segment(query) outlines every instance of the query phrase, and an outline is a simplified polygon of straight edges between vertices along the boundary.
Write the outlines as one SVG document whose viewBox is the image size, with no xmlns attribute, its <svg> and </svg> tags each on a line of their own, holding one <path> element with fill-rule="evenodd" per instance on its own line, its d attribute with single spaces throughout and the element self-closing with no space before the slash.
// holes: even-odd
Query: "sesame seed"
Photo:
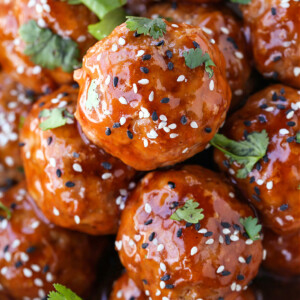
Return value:
<svg viewBox="0 0 300 300">
<path fill-rule="evenodd" d="M 143 61 L 150 60 L 151 59 L 151 55 L 149 54 L 145 54 L 142 58 Z M 144 53 L 144 52 L 143 51 L 143 53 Z"/>
<path fill-rule="evenodd" d="M 129 139 L 133 139 L 133 133 L 129 130 L 127 130 L 127 135 Z"/>
<path fill-rule="evenodd" d="M 106 180 L 112 177 L 112 174 L 110 173 L 106 173 L 102 174 L 101 178 L 104 180 Z"/>
<path fill-rule="evenodd" d="M 73 166 L 73 170 L 77 172 L 82 172 L 82 168 L 80 164 L 76 163 L 74 163 Z"/>
<path fill-rule="evenodd" d="M 111 49 L 112 49 L 113 52 L 115 52 L 119 49 L 118 48 L 117 44 L 113 44 Z"/>
<path fill-rule="evenodd" d="M 178 134 L 173 133 L 171 134 L 170 135 L 171 140 L 172 139 L 177 137 L 180 135 Z M 164 127 L 164 129 L 165 129 L 165 128 Z"/>
<path fill-rule="evenodd" d="M 288 209 L 288 204 L 285 204 L 281 205 L 279 209 L 281 210 L 279 211 L 284 211 Z"/>
<path fill-rule="evenodd" d="M 110 128 L 106 128 L 105 133 L 107 136 L 111 135 L 111 129 Z"/>
<path fill-rule="evenodd" d="M 177 82 L 183 82 L 185 80 L 185 76 L 183 75 L 181 75 L 177 78 Z"/>
<path fill-rule="evenodd" d="M 126 99 L 124 97 L 120 97 L 119 100 L 120 103 L 125 105 L 128 104 Z"/>
<path fill-rule="evenodd" d="M 149 93 L 149 98 L 148 98 L 151 103 L 154 99 L 154 93 L 152 90 L 150 94 Z"/>
<path fill-rule="evenodd" d="M 198 128 L 198 124 L 194 121 L 192 121 L 190 125 L 191 127 L 195 129 Z"/>
<path fill-rule="evenodd" d="M 273 187 L 273 183 L 274 182 L 271 181 L 267 182 L 266 186 L 268 190 L 271 190 Z"/>
<path fill-rule="evenodd" d="M 140 84 L 145 85 L 149 84 L 149 80 L 147 79 L 142 79 L 137 82 Z"/>
<path fill-rule="evenodd" d="M 163 98 L 160 102 L 164 104 L 165 104 L 169 103 L 170 99 L 167 97 Z"/>
<path fill-rule="evenodd" d="M 198 251 L 198 249 L 195 245 L 191 250 L 191 256 L 195 255 Z"/>
<path fill-rule="evenodd" d="M 169 70 L 173 70 L 174 68 L 174 64 L 172 62 L 168 62 L 168 65 L 167 66 Z"/>
<path fill-rule="evenodd" d="M 164 245 L 163 244 L 159 244 L 157 248 L 157 251 L 160 252 L 164 249 Z"/>
<path fill-rule="evenodd" d="M 238 59 L 243 59 L 244 57 L 243 53 L 242 53 L 238 51 L 237 52 L 236 50 L 235 55 Z"/>
<path fill-rule="evenodd" d="M 173 53 L 169 50 L 166 51 L 166 56 L 170 59 L 173 57 Z"/>
<path fill-rule="evenodd" d="M 228 35 L 230 33 L 228 29 L 225 27 L 221 27 L 220 29 L 223 33 Z"/>
<path fill-rule="evenodd" d="M 145 209 L 146 213 L 150 214 L 152 210 L 151 206 L 147 203 L 145 205 Z"/>
<path fill-rule="evenodd" d="M 116 87 L 117 87 L 119 79 L 116 75 L 113 79 L 113 86 Z"/>
<path fill-rule="evenodd" d="M 154 45 L 156 46 L 160 46 L 164 45 L 165 41 L 164 43 L 164 40 L 163 40 L 159 41 L 159 42 Z"/>
<path fill-rule="evenodd" d="M 153 121 L 157 121 L 159 119 L 156 111 L 155 110 L 152 114 L 152 119 Z"/>
<path fill-rule="evenodd" d="M 75 183 L 71 181 L 67 181 L 65 184 L 66 187 L 71 188 L 75 186 Z"/>
<path fill-rule="evenodd" d="M 253 244 L 253 240 L 249 239 L 247 239 L 245 243 L 248 245 L 249 245 Z"/>
<path fill-rule="evenodd" d="M 166 285 L 164 281 L 160 281 L 160 288 L 163 289 L 164 289 Z"/>
<path fill-rule="evenodd" d="M 209 84 L 209 88 L 212 92 L 214 89 L 214 82 L 212 79 Z"/>
<path fill-rule="evenodd" d="M 212 239 L 208 239 L 205 243 L 205 244 L 209 245 L 214 243 L 214 239 L 210 238 Z"/>
<path fill-rule="evenodd" d="M 55 216 L 59 216 L 60 214 L 57 208 L 54 207 L 53 209 L 53 213 Z"/>
<path fill-rule="evenodd" d="M 217 273 L 222 273 L 220 272 L 224 271 L 225 267 L 222 265 L 220 266 L 219 266 L 216 272 Z"/>
<path fill-rule="evenodd" d="M 166 265 L 164 263 L 160 263 L 160 269 L 164 272 L 166 272 Z"/>
<path fill-rule="evenodd" d="M 126 42 L 125 39 L 124 40 L 121 36 L 118 41 L 119 45 L 123 46 L 123 44 L 124 46 Z"/>
<path fill-rule="evenodd" d="M 279 130 L 279 134 L 284 135 L 289 134 L 289 131 L 287 129 L 283 128 Z"/>
<path fill-rule="evenodd" d="M 298 77 L 300 73 L 300 67 L 294 67 L 293 72 L 295 77 Z"/>
<path fill-rule="evenodd" d="M 24 276 L 28 278 L 32 277 L 33 274 L 31 270 L 27 268 L 24 268 L 23 271 Z"/>
<path fill-rule="evenodd" d="M 141 72 L 146 73 L 144 74 L 148 74 L 149 73 L 149 69 L 145 67 L 140 67 Z"/>
</svg>

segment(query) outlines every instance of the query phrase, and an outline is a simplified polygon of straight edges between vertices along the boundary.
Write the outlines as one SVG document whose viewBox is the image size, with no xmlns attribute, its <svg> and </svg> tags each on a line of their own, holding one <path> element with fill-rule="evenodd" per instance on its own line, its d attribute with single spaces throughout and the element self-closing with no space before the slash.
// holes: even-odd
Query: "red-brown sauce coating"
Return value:
<svg viewBox="0 0 300 300">
<path fill-rule="evenodd" d="M 250 88 L 249 79 L 251 71 L 251 63 L 247 48 L 247 43 L 242 28 L 242 23 L 230 10 L 223 6 L 207 5 L 178 4 L 175 8 L 172 4 L 165 3 L 153 5 L 148 9 L 146 15 L 149 17 L 154 17 L 161 16 L 165 18 L 171 18 L 172 22 L 181 23 L 186 23 L 195 26 L 201 27 L 211 40 L 215 42 L 224 56 L 226 63 L 226 76 L 233 95 L 231 104 L 232 108 L 238 106 L 243 98 L 248 93 Z"/>
<path fill-rule="evenodd" d="M 222 131 L 223 134 L 229 138 L 237 141 L 245 139 L 244 135 L 255 131 L 260 132 L 265 129 L 269 138 L 269 143 L 265 158 L 258 163 L 245 179 L 237 178 L 235 171 L 241 167 L 235 162 L 230 165 L 224 155 L 218 150 L 215 151 L 215 160 L 221 169 L 227 173 L 243 194 L 259 211 L 262 217 L 263 224 L 279 234 L 282 234 L 293 231 L 298 231 L 300 227 L 300 192 L 299 188 L 300 178 L 300 166 L 299 162 L 300 148 L 300 144 L 297 142 L 296 135 L 300 128 L 299 120 L 300 114 L 300 92 L 292 88 L 280 84 L 270 86 L 255 94 L 249 98 L 245 106 L 236 112 L 228 118 Z"/>
<path fill-rule="evenodd" d="M 7 220 L 5 212 L 1 209 L 0 234 L 0 246 L 1 250 L 0 261 L 0 282 L 4 292 L 5 292 L 16 300 L 31 299 L 44 299 L 49 291 L 53 290 L 53 283 L 60 283 L 67 286 L 78 294 L 83 296 L 89 294 L 95 278 L 97 263 L 98 259 L 106 244 L 105 240 L 92 238 L 86 235 L 70 231 L 57 227 L 50 223 L 43 217 L 26 191 L 25 182 L 21 183 L 4 194 L 0 194 L 0 201 L 6 206 L 11 208 L 11 218 Z"/>
<path fill-rule="evenodd" d="M 92 234 L 111 234 L 117 231 L 120 211 L 123 207 L 128 193 L 128 188 L 135 184 L 131 181 L 135 174 L 134 170 L 124 164 L 119 160 L 106 153 L 101 149 L 89 143 L 85 137 L 80 133 L 80 129 L 75 119 L 67 118 L 67 124 L 57 128 L 44 131 L 39 127 L 48 117 L 39 117 L 42 111 L 46 110 L 63 109 L 72 115 L 75 110 L 78 93 L 78 89 L 68 86 L 63 86 L 53 93 L 41 98 L 33 107 L 25 122 L 22 132 L 21 140 L 24 145 L 22 149 L 25 171 L 29 192 L 48 219 L 52 222 L 60 226 Z"/>
<path fill-rule="evenodd" d="M 256 67 L 265 77 L 277 79 L 288 85 L 300 88 L 300 20 L 299 16 L 300 6 L 300 1 L 263 0 L 253 0 L 247 5 L 241 5 L 243 12 L 245 24 L 250 27 L 252 48 Z"/>
<path fill-rule="evenodd" d="M 152 299 L 215 299 L 243 289 L 255 276 L 262 258 L 262 245 L 260 240 L 253 241 L 245 236 L 243 227 L 240 223 L 240 217 L 253 216 L 253 212 L 247 205 L 240 202 L 236 199 L 233 188 L 227 184 L 222 176 L 198 166 L 183 166 L 182 169 L 148 173 L 131 195 L 123 212 L 120 226 L 116 241 L 116 248 L 119 252 L 119 256 L 129 275 Z M 196 225 L 170 219 L 171 215 L 189 199 L 194 199 L 203 210 L 204 218 Z"/>
<path fill-rule="evenodd" d="M 126 28 L 126 24 L 117 27 L 109 37 L 99 42 L 89 50 L 83 61 L 83 68 L 75 72 L 75 78 L 80 85 L 80 89 L 76 117 L 82 127 L 83 131 L 90 140 L 104 149 L 109 153 L 119 158 L 125 163 L 139 170 L 149 170 L 183 161 L 204 149 L 208 142 L 224 121 L 230 103 L 231 93 L 225 77 L 225 67 L 224 58 L 215 45 L 210 43 L 208 39 L 201 29 L 184 24 L 180 25 L 172 24 L 167 22 L 167 31 L 162 38 L 155 40 L 151 37 L 143 35 L 136 37 L 135 33 Z M 203 66 L 192 69 L 186 65 L 183 52 L 194 48 L 198 43 L 203 52 L 208 52 L 217 67 L 213 67 L 214 75 L 210 79 Z M 95 99 L 93 103 L 89 103 L 91 99 Z"/>
<path fill-rule="evenodd" d="M 77 42 L 82 57 L 88 48 L 94 44 L 96 40 L 86 31 L 89 24 L 97 22 L 97 18 L 89 9 L 82 5 L 70 5 L 66 1 L 46 0 L 48 1 L 37 0 L 33 6 L 30 0 L 13 0 L 9 1 L 1 1 L 0 6 L 0 63 L 5 71 L 26 87 L 34 90 L 38 92 L 45 91 L 49 88 L 53 88 L 58 84 L 62 84 L 72 82 L 72 73 L 66 73 L 60 68 L 50 70 L 36 65 L 24 54 L 25 44 L 22 40 L 19 34 L 19 28 L 31 20 L 35 20 L 39 24 L 50 29 L 55 33 L 65 38 L 69 38 Z"/>
</svg>

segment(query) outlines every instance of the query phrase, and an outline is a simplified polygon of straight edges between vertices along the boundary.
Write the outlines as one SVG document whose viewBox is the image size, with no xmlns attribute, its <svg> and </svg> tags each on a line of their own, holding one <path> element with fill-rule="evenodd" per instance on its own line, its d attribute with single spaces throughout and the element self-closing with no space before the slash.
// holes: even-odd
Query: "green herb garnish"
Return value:
<svg viewBox="0 0 300 300">
<path fill-rule="evenodd" d="M 91 82 L 90 86 L 88 90 L 88 94 L 86 104 L 85 102 L 85 107 L 89 110 L 95 109 L 99 106 L 100 98 L 99 100 L 99 95 L 96 90 L 97 86 L 97 80 L 93 79 Z"/>
<path fill-rule="evenodd" d="M 42 110 L 39 116 L 47 118 L 47 119 L 40 123 L 39 126 L 43 131 L 60 127 L 65 125 L 66 124 L 68 119 L 72 119 L 75 117 L 70 113 L 68 112 L 66 108 L 55 108 L 51 110 L 48 109 Z"/>
<path fill-rule="evenodd" d="M 68 2 L 68 4 L 72 5 L 76 5 L 81 4 L 81 0 L 62 0 L 60 1 L 67 2 Z"/>
<path fill-rule="evenodd" d="M 183 207 L 179 208 L 171 215 L 170 219 L 178 221 L 182 221 L 183 220 L 189 223 L 196 224 L 205 217 L 204 216 L 203 213 L 202 215 L 203 209 L 202 208 L 198 208 L 199 204 L 198 202 L 194 202 L 194 200 L 192 199 L 188 199 L 190 200 L 187 200 Z"/>
<path fill-rule="evenodd" d="M 203 53 L 201 49 L 199 48 L 195 48 L 197 49 L 190 49 L 189 51 L 185 51 L 183 54 L 185 61 L 186 65 L 190 68 L 193 69 L 200 66 L 204 64 L 205 68 L 205 70 L 208 74 L 210 79 L 213 75 L 213 71 L 210 66 L 215 66 L 214 62 L 211 59 L 208 53 Z"/>
<path fill-rule="evenodd" d="M 82 300 L 82 298 L 81 298 L 69 289 L 64 286 L 60 284 L 55 284 L 53 285 L 56 290 L 57 291 L 51 291 L 48 296 L 48 300 Z"/>
<path fill-rule="evenodd" d="M 166 32 L 166 23 L 160 18 L 151 19 L 142 17 L 128 16 L 126 21 L 127 27 L 130 31 L 135 31 L 139 34 L 149 35 L 155 39 L 159 39 L 158 38 L 163 36 Z"/>
<path fill-rule="evenodd" d="M 234 3 L 243 4 L 248 4 L 253 0 L 230 0 L 230 2 Z"/>
<path fill-rule="evenodd" d="M 80 66 L 80 62 L 78 61 L 79 55 L 79 51 L 77 43 L 69 39 L 65 39 L 58 35 L 53 33 L 50 29 L 42 28 L 37 25 L 36 21 L 30 20 L 29 22 L 21 26 L 19 31 L 21 38 L 25 41 L 26 45 L 24 52 L 24 54 L 29 56 L 34 63 L 48 69 L 53 69 L 60 67 L 66 72 L 72 72 L 76 67 Z"/>
<path fill-rule="evenodd" d="M 210 142 L 211 146 L 212 145 L 221 151 L 228 157 L 230 158 L 230 162 L 236 161 L 238 163 L 243 165 L 244 167 L 237 172 L 237 178 L 246 178 L 253 168 L 258 161 L 264 157 L 267 151 L 269 140 L 267 133 L 264 129 L 262 132 L 253 132 L 247 135 L 246 140 L 240 141 L 236 141 L 229 139 L 223 135 L 217 133 Z"/>
<path fill-rule="evenodd" d="M 2 210 L 6 213 L 7 219 L 10 219 L 11 217 L 11 212 L 9 208 L 7 207 L 0 201 L 0 210 Z"/>
<path fill-rule="evenodd" d="M 296 143 L 300 143 L 300 132 L 299 130 L 296 134 Z"/>
<path fill-rule="evenodd" d="M 260 235 L 259 234 L 262 228 L 262 225 L 258 224 L 258 219 L 251 216 L 250 217 L 244 218 L 240 218 L 240 222 L 244 227 L 250 239 L 251 239 L 254 241 L 260 239 Z"/>
</svg>

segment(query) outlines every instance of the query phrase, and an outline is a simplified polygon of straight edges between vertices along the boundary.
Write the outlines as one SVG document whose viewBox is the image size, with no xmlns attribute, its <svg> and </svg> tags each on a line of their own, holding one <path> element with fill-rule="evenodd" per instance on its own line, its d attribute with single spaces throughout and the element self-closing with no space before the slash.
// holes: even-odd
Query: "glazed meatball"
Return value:
<svg viewBox="0 0 300 300">
<path fill-rule="evenodd" d="M 24 177 L 22 167 L 19 145 L 19 130 L 22 125 L 27 114 L 31 107 L 35 95 L 29 90 L 27 90 L 20 84 L 11 79 L 6 73 L 0 73 L 0 186 L 3 186 L 9 180 L 19 181 Z"/>
<path fill-rule="evenodd" d="M 282 276 L 295 276 L 300 275 L 300 253 L 299 249 L 300 245 L 300 231 L 286 235 L 278 235 L 269 229 L 265 229 L 264 232 L 263 246 L 267 253 L 266 258 L 263 263 L 263 266 L 270 271 Z"/>
<path fill-rule="evenodd" d="M 113 290 L 112 291 L 109 299 L 112 300 L 118 300 L 116 299 L 125 300 L 144 300 L 148 299 L 144 293 L 144 292 L 140 290 L 140 289 L 131 278 L 130 279 L 128 275 L 126 272 L 117 280 L 116 280 L 113 286 Z"/>
<path fill-rule="evenodd" d="M 221 169 L 228 174 L 237 187 L 250 202 L 256 206 L 262 216 L 262 221 L 265 226 L 269 227 L 277 233 L 282 234 L 300 229 L 300 212 L 299 199 L 300 167 L 299 162 L 300 148 L 299 141 L 300 95 L 298 90 L 279 84 L 270 86 L 250 97 L 244 107 L 229 117 L 225 124 L 223 132 L 226 137 L 236 141 L 245 140 L 248 134 L 265 130 L 268 134 L 269 142 L 266 154 L 255 166 L 246 178 L 239 178 L 237 171 L 242 167 L 235 160 L 231 165 L 227 158 L 217 149 L 215 153 L 215 160 Z"/>
<path fill-rule="evenodd" d="M 20 82 L 26 87 L 34 90 L 38 92 L 45 91 L 49 88 L 53 88 L 58 84 L 68 83 L 72 81 L 72 72 L 69 73 L 64 71 L 60 68 L 56 68 L 52 70 L 33 63 L 31 57 L 24 54 L 26 46 L 20 35 L 19 28 L 33 19 L 40 28 L 48 28 L 54 33 L 65 39 L 70 39 L 77 43 L 80 53 L 79 58 L 83 56 L 88 48 L 94 44 L 96 40 L 87 32 L 87 26 L 91 23 L 97 22 L 97 18 L 89 9 L 82 5 L 70 5 L 65 1 L 49 0 L 45 1 L 39 0 L 34 1 L 26 0 L 11 0 L 9 1 L 1 1 L 0 6 L 0 63 L 6 72 L 10 74 L 15 79 Z"/>
<path fill-rule="evenodd" d="M 55 92 L 40 99 L 33 107 L 25 122 L 22 132 L 21 139 L 23 144 L 22 153 L 29 193 L 48 219 L 56 225 L 92 234 L 111 234 L 117 231 L 120 209 L 122 209 L 128 193 L 127 189 L 134 184 L 131 180 L 136 172 L 117 159 L 109 155 L 99 148 L 89 143 L 86 138 L 82 135 L 79 127 L 73 116 L 75 108 L 79 89 L 68 86 L 63 86 Z M 55 128 L 56 124 L 63 126 Z"/>
<path fill-rule="evenodd" d="M 234 15 L 230 10 L 224 7 L 209 5 L 178 4 L 176 7 L 166 3 L 167 4 L 159 4 L 151 6 L 147 12 L 147 16 L 152 17 L 162 16 L 166 18 L 171 18 L 172 22 L 181 23 L 185 23 L 201 27 L 204 32 L 211 38 L 211 41 L 216 43 L 226 59 L 226 75 L 233 94 L 231 105 L 233 108 L 239 105 L 241 101 L 249 91 L 250 87 L 249 80 L 251 69 L 249 56 L 247 53 L 247 43 L 244 35 L 241 29 L 242 28 L 242 24 Z"/>
<path fill-rule="evenodd" d="M 180 25 L 172 24 L 166 21 L 161 21 L 166 23 L 166 32 L 161 39 L 155 40 L 150 36 L 138 35 L 123 24 L 115 29 L 109 37 L 99 42 L 89 50 L 83 61 L 83 68 L 75 72 L 75 77 L 80 85 L 80 89 L 76 117 L 82 127 L 83 131 L 92 142 L 98 145 L 127 164 L 138 170 L 149 170 L 183 161 L 204 149 L 208 142 L 223 122 L 230 103 L 231 92 L 225 77 L 224 58 L 215 45 L 210 43 L 208 39 L 201 29 L 184 24 Z M 212 67 L 214 73 L 211 79 L 203 66 L 199 66 L 192 69 L 185 62 L 184 54 L 193 53 L 199 47 L 208 54 L 217 67 Z"/>
<path fill-rule="evenodd" d="M 241 5 L 246 25 L 250 27 L 252 47 L 256 67 L 265 77 L 270 78 L 277 79 L 288 85 L 300 88 L 300 21 L 299 17 L 300 1 L 261 0 L 253 0 L 247 5 Z"/>
<path fill-rule="evenodd" d="M 198 166 L 185 166 L 178 170 L 160 171 L 147 174 L 130 197 L 121 217 L 121 222 L 116 242 L 116 248 L 119 252 L 119 256 L 129 275 L 152 299 L 216 299 L 237 291 L 241 291 L 255 276 L 262 258 L 262 246 L 260 240 L 253 240 L 249 238 L 240 222 L 240 218 L 253 216 L 252 210 L 245 204 L 241 203 L 236 199 L 233 188 L 229 184 L 225 183 L 224 178 L 213 172 Z M 184 215 L 179 218 L 177 212 L 179 208 Z"/>
<path fill-rule="evenodd" d="M 21 182 L 20 184 L 1 195 L 0 202 L 11 210 L 11 218 L 6 215 L 5 211 L 1 210 L 0 233 L 0 248 L 2 249 L 0 257 L 0 282 L 4 292 L 8 293 L 14 300 L 33 299 L 44 299 L 49 291 L 53 289 L 53 283 L 60 283 L 67 286 L 80 295 L 85 295 L 91 288 L 95 278 L 97 262 L 105 244 L 105 240 L 101 239 L 90 238 L 86 235 L 69 231 L 55 226 L 47 221 L 43 216 L 27 193 L 25 183 Z"/>
</svg>

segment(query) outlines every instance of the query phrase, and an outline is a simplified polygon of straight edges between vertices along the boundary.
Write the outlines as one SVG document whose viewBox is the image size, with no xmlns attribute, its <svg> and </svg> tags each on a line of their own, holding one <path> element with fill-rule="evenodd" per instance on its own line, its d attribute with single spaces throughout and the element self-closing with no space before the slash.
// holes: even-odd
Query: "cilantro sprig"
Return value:
<svg viewBox="0 0 300 300">
<path fill-rule="evenodd" d="M 190 49 L 189 51 L 185 51 L 183 54 L 184 58 L 185 58 L 185 62 L 188 67 L 192 69 L 196 68 L 204 64 L 205 70 L 208 74 L 210 79 L 214 75 L 213 71 L 210 67 L 215 66 L 214 62 L 213 62 L 208 53 L 203 53 L 201 49 L 199 48 L 195 48 L 197 49 Z"/>
<path fill-rule="evenodd" d="M 39 116 L 42 117 L 47 118 L 47 119 L 40 123 L 39 126 L 43 131 L 56 128 L 63 126 L 67 123 L 68 119 L 72 119 L 75 117 L 70 113 L 68 112 L 66 108 L 55 108 L 51 110 L 47 109 L 42 110 Z"/>
<path fill-rule="evenodd" d="M 250 173 L 257 162 L 265 156 L 269 142 L 268 134 L 264 129 L 260 132 L 253 132 L 247 135 L 246 140 L 240 141 L 235 141 L 228 138 L 221 134 L 216 134 L 210 142 L 211 146 L 212 145 L 224 153 L 230 159 L 230 163 L 234 161 L 244 166 L 243 168 L 238 170 L 237 174 L 237 178 L 246 178 L 249 173 Z"/>
<path fill-rule="evenodd" d="M 244 227 L 250 239 L 251 239 L 254 241 L 260 239 L 260 232 L 262 228 L 262 225 L 258 224 L 258 219 L 251 216 L 250 216 L 246 218 L 240 218 L 240 222 Z"/>
<path fill-rule="evenodd" d="M 11 217 L 11 213 L 10 209 L 6 206 L 0 201 L 0 210 L 4 211 L 6 214 L 7 219 L 10 219 Z"/>
<path fill-rule="evenodd" d="M 81 298 L 72 291 L 64 286 L 60 284 L 55 284 L 53 285 L 56 290 L 57 291 L 51 291 L 48 296 L 48 300 L 82 300 L 82 298 Z"/>
<path fill-rule="evenodd" d="M 87 100 L 85 104 L 86 108 L 89 110 L 95 109 L 99 106 L 99 102 L 100 102 L 99 96 L 96 90 L 97 86 L 97 80 L 93 79 L 91 82 L 90 86 L 88 90 Z"/>
<path fill-rule="evenodd" d="M 26 47 L 24 51 L 24 54 L 29 56 L 32 61 L 36 64 L 48 69 L 53 69 L 60 67 L 66 72 L 72 72 L 76 68 L 80 66 L 79 57 L 79 51 L 77 43 L 69 39 L 65 39 L 59 35 L 53 33 L 50 29 L 44 28 L 39 27 L 35 20 L 30 20 L 29 22 L 21 26 L 19 30 L 20 35 L 26 44 Z"/>
<path fill-rule="evenodd" d="M 202 214 L 203 210 L 202 208 L 198 208 L 199 204 L 198 202 L 194 202 L 194 200 L 192 199 L 188 199 L 190 200 L 187 200 L 183 207 L 179 208 L 171 215 L 170 219 L 178 221 L 182 221 L 183 220 L 189 223 L 196 224 L 201 220 L 204 218 L 204 214 Z"/>
<path fill-rule="evenodd" d="M 126 20 L 127 28 L 131 31 L 135 31 L 139 34 L 149 35 L 155 39 L 157 39 L 165 34 L 167 30 L 166 27 L 166 23 L 160 18 L 151 19 L 142 17 L 128 16 L 127 17 L 127 22 Z"/>
</svg>

